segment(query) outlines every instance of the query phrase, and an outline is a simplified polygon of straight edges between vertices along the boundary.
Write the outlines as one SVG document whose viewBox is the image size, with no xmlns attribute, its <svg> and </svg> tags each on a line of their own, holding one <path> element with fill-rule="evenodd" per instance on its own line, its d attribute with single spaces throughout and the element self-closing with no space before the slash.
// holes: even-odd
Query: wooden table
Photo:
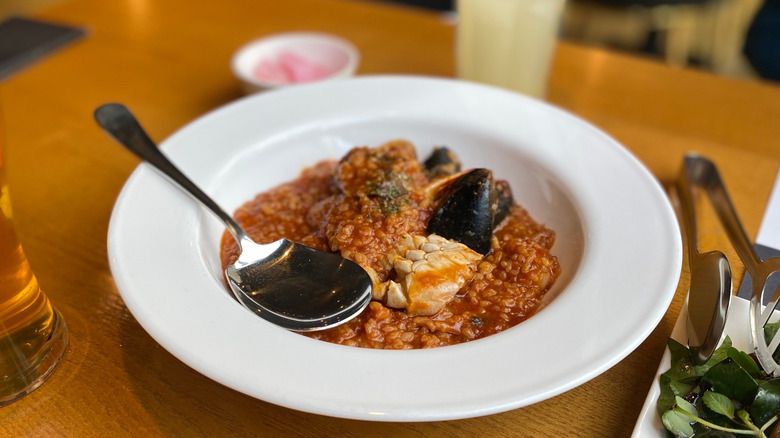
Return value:
<svg viewBox="0 0 780 438">
<path fill-rule="evenodd" d="M 354 42 L 364 54 L 359 74 L 394 73 L 453 76 L 453 26 L 437 14 L 375 2 L 351 0 L 253 0 L 216 2 L 204 0 L 71 0 L 44 11 L 37 18 L 86 27 L 88 37 L 8 79 L 1 88 L 9 179 L 21 239 L 41 282 L 68 322 L 72 341 L 68 355 L 53 377 L 34 393 L 0 411 L 0 436 L 343 436 L 347 437 L 460 436 L 594 436 L 627 436 L 634 425 L 687 289 L 687 276 L 684 272 L 674 301 L 659 326 L 639 348 L 604 374 L 566 393 L 525 408 L 487 417 L 435 423 L 389 424 L 344 420 L 297 412 L 247 397 L 196 373 L 158 345 L 135 321 L 117 292 L 107 263 L 106 230 L 116 195 L 139 161 L 109 141 L 92 120 L 92 109 L 107 101 L 123 101 L 141 117 L 153 138 L 162 139 L 197 116 L 240 97 L 240 89 L 227 68 L 230 55 L 243 41 L 274 32 L 305 29 L 336 33 Z M 671 186 L 686 150 L 698 150 L 718 163 L 750 236 L 756 233 L 780 160 L 776 125 L 780 117 L 780 88 L 767 84 L 731 80 L 618 54 L 560 43 L 552 74 L 550 101 L 596 124 L 618 139 L 642 161 L 666 187 Z M 712 214 L 703 217 L 704 248 L 725 246 L 732 260 L 736 260 Z M 744 271 L 735 261 L 737 277 Z"/>
</svg>

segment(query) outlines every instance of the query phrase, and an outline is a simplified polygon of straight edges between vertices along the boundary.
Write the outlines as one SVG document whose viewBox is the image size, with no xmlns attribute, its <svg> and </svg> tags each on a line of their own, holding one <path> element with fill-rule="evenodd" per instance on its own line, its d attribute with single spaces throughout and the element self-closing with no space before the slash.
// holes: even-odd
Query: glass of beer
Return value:
<svg viewBox="0 0 780 438">
<path fill-rule="evenodd" d="M 47 296 L 42 292 L 19 242 L 13 226 L 11 207 L 4 170 L 2 123 L 0 118 L 0 406 L 10 403 L 39 387 L 57 366 L 66 351 L 68 342 L 68 331 L 63 318 L 50 302 Z"/>
</svg>

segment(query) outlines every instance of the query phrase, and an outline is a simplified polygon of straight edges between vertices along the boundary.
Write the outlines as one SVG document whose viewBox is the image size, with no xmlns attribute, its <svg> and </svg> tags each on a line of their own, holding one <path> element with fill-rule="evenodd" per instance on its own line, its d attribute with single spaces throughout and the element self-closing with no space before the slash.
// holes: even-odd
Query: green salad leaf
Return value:
<svg viewBox="0 0 780 438">
<path fill-rule="evenodd" d="M 731 359 L 735 362 L 739 364 L 739 366 L 752 375 L 756 375 L 760 372 L 760 368 L 755 360 L 748 354 L 744 352 L 738 350 L 732 347 L 728 347 L 726 350 L 727 357 Z"/>
<path fill-rule="evenodd" d="M 780 412 L 780 379 L 774 379 L 763 382 L 759 385 L 759 389 L 750 409 L 751 415 L 758 424 L 763 424 L 769 421 Z"/>
<path fill-rule="evenodd" d="M 664 413 L 662 417 L 662 422 L 665 428 L 676 436 L 685 437 L 692 437 L 695 433 L 689 417 L 674 410 L 671 410 Z"/>
<path fill-rule="evenodd" d="M 734 420 L 734 405 L 730 398 L 717 392 L 708 391 L 701 397 L 704 404 L 713 411 L 719 414 L 724 415 L 730 419 Z"/>
<path fill-rule="evenodd" d="M 758 383 L 750 374 L 736 362 L 726 360 L 714 366 L 702 377 L 702 381 L 712 386 L 712 390 L 723 394 L 731 399 L 735 399 L 745 405 L 749 405 L 755 397 L 758 391 Z"/>
<path fill-rule="evenodd" d="M 671 367 L 659 377 L 661 391 L 656 408 L 664 426 L 674 437 L 734 437 L 749 436 L 766 437 L 773 429 L 780 413 L 780 379 L 769 376 L 752 356 L 733 347 L 728 335 L 704 365 L 695 365 L 691 351 L 685 346 L 671 338 L 667 344 L 671 354 Z M 766 331 L 774 337 L 780 327 L 779 322 Z"/>
</svg>

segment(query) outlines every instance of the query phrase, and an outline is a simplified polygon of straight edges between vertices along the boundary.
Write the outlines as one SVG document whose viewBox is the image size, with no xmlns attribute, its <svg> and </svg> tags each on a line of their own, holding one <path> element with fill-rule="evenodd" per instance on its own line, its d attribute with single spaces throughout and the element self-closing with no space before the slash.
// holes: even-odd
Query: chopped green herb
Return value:
<svg viewBox="0 0 780 438">
<path fill-rule="evenodd" d="M 399 212 L 409 201 L 408 196 L 409 192 L 408 187 L 408 177 L 402 174 L 398 174 L 387 172 L 380 181 L 370 181 L 366 184 L 368 188 L 367 192 L 368 196 L 377 197 L 381 208 L 385 215 L 390 215 Z"/>
</svg>

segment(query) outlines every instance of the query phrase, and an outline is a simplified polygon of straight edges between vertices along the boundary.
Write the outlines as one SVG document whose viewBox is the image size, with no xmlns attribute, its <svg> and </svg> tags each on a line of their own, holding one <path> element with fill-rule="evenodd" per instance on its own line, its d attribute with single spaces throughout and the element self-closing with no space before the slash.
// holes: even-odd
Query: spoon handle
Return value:
<svg viewBox="0 0 780 438">
<path fill-rule="evenodd" d="M 116 103 L 104 104 L 95 110 L 94 116 L 100 126 L 123 146 L 147 162 L 208 209 L 222 222 L 241 247 L 243 241 L 250 240 L 245 231 L 217 204 L 175 166 L 153 142 L 132 114 L 125 106 Z"/>
<path fill-rule="evenodd" d="M 678 197 L 683 235 L 686 237 L 686 245 L 689 259 L 691 262 L 698 253 L 698 235 L 696 217 L 691 191 L 692 189 L 687 165 L 684 167 L 677 181 L 676 193 Z"/>
</svg>

